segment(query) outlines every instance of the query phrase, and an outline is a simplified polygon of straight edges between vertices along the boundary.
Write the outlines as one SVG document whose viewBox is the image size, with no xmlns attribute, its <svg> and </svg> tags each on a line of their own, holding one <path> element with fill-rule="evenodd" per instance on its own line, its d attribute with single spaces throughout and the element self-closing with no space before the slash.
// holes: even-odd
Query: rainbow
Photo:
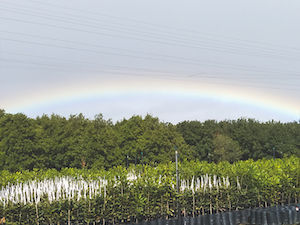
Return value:
<svg viewBox="0 0 300 225">
<path fill-rule="evenodd" d="M 260 90 L 256 90 L 252 88 L 239 87 L 230 85 L 220 85 L 197 82 L 190 80 L 183 80 L 177 79 L 171 80 L 167 80 L 155 78 L 147 79 L 112 79 L 75 82 L 67 85 L 60 85 L 44 87 L 32 91 L 20 96 L 1 102 L 2 108 L 9 112 L 22 112 L 29 108 L 38 108 L 38 106 L 49 105 L 59 103 L 81 101 L 87 99 L 106 97 L 115 97 L 127 95 L 132 96 L 147 94 L 158 94 L 174 96 L 182 96 L 188 98 L 203 98 L 238 104 L 246 104 L 250 106 L 262 108 L 276 112 L 279 112 L 290 116 L 298 120 L 300 117 L 300 105 L 297 99 L 288 99 L 273 93 L 264 93 Z"/>
</svg>

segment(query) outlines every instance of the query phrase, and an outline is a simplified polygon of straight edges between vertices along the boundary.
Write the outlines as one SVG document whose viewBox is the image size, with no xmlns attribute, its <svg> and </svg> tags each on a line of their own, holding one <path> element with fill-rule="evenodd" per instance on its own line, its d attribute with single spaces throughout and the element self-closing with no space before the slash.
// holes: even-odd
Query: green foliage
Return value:
<svg viewBox="0 0 300 225">
<path fill-rule="evenodd" d="M 4 190 L 7 184 L 25 183 L 31 180 L 41 181 L 45 179 L 51 179 L 68 176 L 89 181 L 104 178 L 108 181 L 105 196 L 103 188 L 101 193 L 90 198 L 72 199 L 63 199 L 50 203 L 45 196 L 38 204 L 29 204 L 11 203 L 5 206 L 0 202 L 0 217 L 4 216 L 9 223 L 16 224 L 36 224 L 37 216 L 40 224 L 67 224 L 69 219 L 87 223 L 95 221 L 100 222 L 119 223 L 159 217 L 175 217 L 176 207 L 175 201 L 178 195 L 182 211 L 188 214 L 208 213 L 262 206 L 300 202 L 300 158 L 296 157 L 279 159 L 238 161 L 232 164 L 227 162 L 213 163 L 189 161 L 185 161 L 179 165 L 181 184 L 181 191 L 177 196 L 175 187 L 175 163 L 159 164 L 155 167 L 147 165 L 131 166 L 127 169 L 121 166 L 114 167 L 108 170 L 84 169 L 76 169 L 68 168 L 58 171 L 54 169 L 46 170 L 25 171 L 13 173 L 6 171 L 1 171 L 0 178 L 0 189 Z M 211 179 L 212 186 L 206 185 L 206 189 L 198 186 L 196 180 L 199 176 Z M 216 179 L 220 178 L 222 185 L 214 183 L 213 178 L 215 174 Z M 136 178 L 128 179 L 129 174 L 136 174 Z M 223 185 L 223 179 L 228 180 L 228 186 Z"/>
<path fill-rule="evenodd" d="M 2 169 L 7 169 L 13 171 L 25 169 L 33 169 L 35 165 L 40 163 L 40 152 L 36 148 L 34 144 L 35 141 L 34 122 L 33 120 L 28 118 L 22 114 L 10 115 L 12 114 L 5 114 L 0 117 L 0 152 Z"/>
<path fill-rule="evenodd" d="M 136 163 L 136 162 L 155 165 L 155 164 L 165 162 L 171 161 L 174 156 L 174 147 L 176 146 L 181 149 L 182 152 L 185 152 L 188 148 L 180 134 L 176 131 L 175 126 L 169 123 L 165 123 L 159 122 L 159 119 L 148 115 L 144 119 L 139 116 L 134 116 L 128 120 L 124 120 L 116 124 L 116 128 L 119 132 L 119 145 L 122 153 L 130 163 Z"/>
<path fill-rule="evenodd" d="M 92 120 L 85 118 L 82 114 L 72 115 L 68 118 L 62 117 L 54 114 L 50 116 L 45 115 L 32 119 L 23 114 L 10 114 L 0 109 L 0 170 L 8 170 L 12 172 L 37 169 L 55 169 L 59 170 L 65 167 L 95 169 L 107 169 L 120 165 L 127 166 L 131 164 L 142 164 L 155 165 L 161 163 L 165 163 L 174 159 L 174 148 L 178 149 L 181 160 L 214 161 L 226 160 L 232 163 L 240 159 L 245 160 L 250 158 L 255 160 L 263 158 L 281 158 L 293 155 L 300 156 L 300 122 L 284 123 L 271 121 L 263 123 L 250 119 L 241 119 L 233 121 L 219 121 L 209 120 L 204 122 L 194 121 L 185 121 L 176 125 L 162 122 L 157 118 L 150 115 L 144 117 L 134 116 L 128 119 L 124 119 L 114 124 L 109 120 L 105 120 L 101 114 L 97 115 Z"/>
<path fill-rule="evenodd" d="M 284 123 L 271 121 L 263 123 L 250 119 L 241 119 L 233 121 L 185 121 L 176 125 L 159 121 L 158 118 L 148 115 L 144 117 L 136 116 L 114 123 L 109 120 L 105 120 L 101 114 L 95 116 L 93 120 L 87 119 L 81 114 L 67 118 L 56 115 L 45 115 L 32 119 L 23 114 L 10 114 L 0 109 L 0 190 L 10 184 L 24 183 L 34 180 L 39 181 L 61 177 L 71 177 L 88 181 L 103 178 L 108 181 L 106 195 L 98 194 L 91 199 L 63 200 L 50 203 L 45 196 L 38 204 L 10 204 L 5 207 L 0 203 L 0 217 L 5 216 L 9 224 L 37 224 L 37 217 L 41 224 L 67 224 L 69 219 L 88 223 L 93 221 L 102 222 L 117 223 L 162 217 L 174 216 L 176 209 L 175 199 L 177 195 L 181 203 L 181 210 L 191 214 L 213 212 L 266 205 L 283 204 L 300 201 L 300 122 Z M 230 182 L 229 186 L 212 186 L 206 190 L 194 188 L 197 179 L 219 179 Z M 179 195 L 175 191 L 175 177 L 174 152 L 175 147 L 180 153 L 180 176 L 183 189 Z M 127 176 L 134 171 L 138 178 L 131 182 Z"/>
<path fill-rule="evenodd" d="M 234 162 L 240 159 L 241 159 L 242 153 L 240 149 L 240 147 L 237 141 L 232 140 L 230 137 L 224 135 L 218 134 L 213 140 L 213 147 L 214 145 L 213 155 L 214 161 L 218 161 L 216 162 L 223 161 Z"/>
<path fill-rule="evenodd" d="M 272 121 L 264 123 L 259 122 L 252 119 L 237 119 L 239 120 L 217 122 L 213 120 L 203 122 L 195 121 L 185 121 L 177 124 L 177 129 L 181 134 L 185 141 L 194 152 L 197 157 L 196 158 L 200 160 L 212 160 L 214 157 L 214 142 L 219 135 L 229 137 L 226 139 L 232 139 L 231 143 L 240 148 L 242 154 L 241 159 L 245 160 L 251 158 L 255 160 L 263 158 L 280 158 L 287 156 L 295 155 L 299 157 L 300 153 L 300 121 L 296 122 L 284 123 Z"/>
</svg>

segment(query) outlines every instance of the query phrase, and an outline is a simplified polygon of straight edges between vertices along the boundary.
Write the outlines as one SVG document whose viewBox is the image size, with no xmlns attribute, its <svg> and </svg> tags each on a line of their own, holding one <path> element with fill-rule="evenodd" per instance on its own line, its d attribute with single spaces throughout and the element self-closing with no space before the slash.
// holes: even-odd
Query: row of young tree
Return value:
<svg viewBox="0 0 300 225">
<path fill-rule="evenodd" d="M 114 224 L 172 217 L 176 216 L 177 210 L 176 198 L 178 199 L 180 212 L 185 215 L 195 216 L 199 214 L 206 214 L 257 207 L 296 203 L 300 203 L 300 157 L 291 157 L 280 159 L 264 159 L 256 161 L 250 160 L 236 162 L 232 164 L 228 162 L 213 163 L 189 161 L 185 161 L 179 164 L 180 184 L 179 194 L 176 189 L 176 176 L 175 163 L 159 164 L 155 167 L 147 165 L 132 165 L 128 168 L 120 166 L 107 170 L 66 168 L 59 171 L 54 169 L 26 171 L 11 173 L 7 171 L 0 171 L 0 216 L 5 217 L 8 224 L 70 224 L 74 221 L 81 221 L 89 224 L 93 222 L 99 224 Z"/>
<path fill-rule="evenodd" d="M 272 121 L 264 123 L 251 119 L 243 119 L 219 122 L 210 120 L 204 122 L 194 121 L 185 121 L 175 125 L 161 121 L 157 118 L 150 115 L 144 117 L 136 116 L 113 123 L 111 120 L 105 120 L 101 114 L 96 115 L 94 119 L 85 118 L 82 114 L 72 115 L 68 118 L 57 115 L 45 115 L 32 119 L 21 113 L 15 114 L 10 114 L 0 109 L 0 170 L 19 171 L 25 169 L 31 170 L 35 168 L 41 169 L 52 168 L 59 169 L 67 167 L 78 168 L 108 168 L 119 165 L 127 166 L 131 164 L 148 164 L 155 165 L 159 163 L 165 163 L 174 159 L 174 149 L 178 149 L 181 159 L 216 162 L 225 160 L 231 162 L 238 160 L 269 158 L 279 158 L 292 155 L 300 156 L 300 122 L 281 123 Z"/>
</svg>

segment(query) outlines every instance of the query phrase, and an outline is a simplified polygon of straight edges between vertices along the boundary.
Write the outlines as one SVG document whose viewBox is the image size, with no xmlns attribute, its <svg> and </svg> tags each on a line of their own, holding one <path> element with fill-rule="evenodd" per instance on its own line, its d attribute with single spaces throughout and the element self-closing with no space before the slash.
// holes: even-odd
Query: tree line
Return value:
<svg viewBox="0 0 300 225">
<path fill-rule="evenodd" d="M 107 169 L 117 165 L 128 166 L 132 164 L 141 164 L 156 165 L 160 163 L 166 163 L 174 160 L 174 149 L 179 151 L 181 160 L 190 160 L 214 162 L 225 161 L 234 162 L 238 160 L 269 158 L 280 158 L 293 155 L 300 156 L 300 121 L 285 123 L 271 121 L 262 123 L 253 119 L 244 119 L 219 121 L 209 120 L 203 122 L 197 121 L 184 121 L 175 125 L 167 122 L 160 121 L 159 118 L 148 115 L 144 117 L 137 115 L 114 123 L 110 120 L 105 120 L 100 113 L 92 119 L 85 118 L 82 114 L 71 115 L 67 118 L 59 115 L 43 115 L 32 119 L 21 113 L 13 114 L 0 110 L 0 170 L 8 170 L 12 172 L 24 170 L 43 169 L 55 169 L 59 170 L 66 167 L 81 168 Z"/>
</svg>

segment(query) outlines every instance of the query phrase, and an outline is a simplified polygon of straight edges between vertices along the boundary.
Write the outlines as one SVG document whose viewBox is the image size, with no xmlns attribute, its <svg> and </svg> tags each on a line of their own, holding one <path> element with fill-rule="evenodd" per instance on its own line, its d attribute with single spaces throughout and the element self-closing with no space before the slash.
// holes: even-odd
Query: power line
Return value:
<svg viewBox="0 0 300 225">
<path fill-rule="evenodd" d="M 228 48 L 203 45 L 196 45 L 180 41 L 181 40 L 172 40 L 169 43 L 167 39 L 158 39 L 160 38 L 155 39 L 155 37 L 151 39 L 151 37 L 139 34 L 138 36 L 126 35 L 117 33 L 117 34 L 108 33 L 101 31 L 94 31 L 72 27 L 68 27 L 33 21 L 23 20 L 15 18 L 0 17 L 1 19 L 13 21 L 23 23 L 45 26 L 67 30 L 70 30 L 78 32 L 82 32 L 96 35 L 112 37 L 117 38 L 125 38 L 129 40 L 135 40 L 148 43 L 180 47 L 192 49 L 200 49 L 208 51 L 213 51 L 221 53 L 250 56 L 263 57 L 267 56 L 269 58 L 276 59 L 295 60 L 299 59 L 292 57 L 287 57 L 283 55 L 274 55 L 264 52 L 242 52 L 238 49 L 230 47 Z M 63 22 L 72 24 L 76 24 L 75 22 L 69 21 L 70 22 L 63 21 Z M 54 19 L 49 17 L 48 19 L 52 21 Z M 86 25 L 89 26 L 91 25 Z"/>
<path fill-rule="evenodd" d="M 253 45 L 262 46 L 260 45 L 267 46 L 277 47 L 284 49 L 284 50 L 289 49 L 293 51 L 299 51 L 300 49 L 293 46 L 281 46 L 268 43 L 260 41 L 256 41 L 237 38 L 235 37 L 231 37 L 213 33 L 204 33 L 203 31 L 199 32 L 198 30 L 183 28 L 174 27 L 166 25 L 152 23 L 143 21 L 136 19 L 125 17 L 116 16 L 101 12 L 95 12 L 90 10 L 86 10 L 64 6 L 43 1 L 43 2 L 36 0 L 26 0 L 42 5 L 49 6 L 54 8 L 59 9 L 68 10 L 76 12 L 81 12 L 99 16 L 111 18 L 115 19 L 119 21 L 125 21 L 125 20 L 134 22 L 138 24 L 147 25 L 155 29 L 161 28 L 164 32 L 167 29 L 176 30 L 185 32 L 190 33 L 194 36 L 195 36 L 195 34 L 199 35 L 203 37 L 204 35 L 211 38 L 212 37 L 216 40 L 218 40 L 214 37 L 220 37 L 234 40 L 230 43 L 234 43 L 238 41 L 239 41 L 245 44 L 246 43 Z M 49 10 L 49 8 L 46 9 Z M 78 16 L 78 14 L 75 15 Z"/>
<path fill-rule="evenodd" d="M 91 63 L 90 61 L 86 61 L 72 60 L 68 59 L 68 60 L 55 57 L 48 56 L 42 55 L 34 55 L 26 53 L 21 53 L 2 51 L 2 53 L 10 55 L 20 56 L 24 56 L 34 58 L 41 60 L 51 60 L 60 64 L 63 62 L 64 63 L 76 65 L 80 64 L 86 66 L 95 66 L 108 67 L 112 67 L 120 69 L 127 69 L 136 70 L 144 72 L 151 72 L 167 74 L 175 75 L 176 73 L 171 71 L 160 70 L 156 70 L 143 67 L 136 67 L 124 66 L 98 63 Z M 200 76 L 202 79 L 203 77 L 210 78 L 234 78 L 240 80 L 252 80 L 253 78 L 257 79 L 257 77 L 245 77 L 239 76 L 238 78 L 234 75 L 222 72 L 221 76 L 216 73 L 212 76 L 208 73 L 203 71 L 201 72 L 197 71 L 193 72 L 186 72 L 184 71 L 180 73 L 179 74 L 184 74 L 186 77 L 190 78 L 194 78 Z M 261 79 L 265 79 L 269 80 L 269 78 L 264 76 L 259 78 Z M 282 78 L 278 76 L 278 80 L 282 81 Z M 273 80 L 277 78 L 276 77 L 274 78 L 273 76 Z M 234 77 L 229 77 L 229 76 L 233 76 Z M 206 75 L 208 76 L 203 76 Z"/>
<path fill-rule="evenodd" d="M 110 22 L 109 27 L 105 26 L 103 28 L 103 21 L 100 21 L 96 18 L 90 19 L 91 18 L 81 17 L 79 19 L 84 19 L 90 21 L 87 23 L 82 23 L 82 20 L 78 21 L 78 16 L 69 17 L 63 16 L 57 16 L 56 14 L 55 18 L 53 15 L 46 12 L 40 13 L 39 12 L 30 10 L 29 12 L 33 12 L 35 14 L 29 13 L 28 14 L 28 9 L 24 11 L 23 6 L 20 13 L 20 9 L 13 8 L 13 9 L 9 8 L 5 10 L 7 11 L 7 10 L 27 15 L 36 16 L 52 20 L 57 20 L 57 21 L 86 26 L 95 28 L 99 28 L 99 22 L 100 22 L 101 26 L 101 30 L 102 29 L 113 31 L 119 31 L 120 27 L 122 32 L 126 32 L 130 34 L 133 32 L 137 33 L 140 35 L 141 33 L 154 36 L 155 37 L 159 36 L 160 38 L 167 33 L 168 34 L 170 33 L 166 32 L 161 32 L 159 33 L 147 30 L 146 32 L 144 31 L 133 29 L 130 27 L 126 26 L 126 29 L 122 26 L 117 25 L 118 28 L 119 29 L 112 29 L 112 27 L 116 27 L 115 23 Z M 241 48 L 247 50 L 247 45 L 243 44 L 244 45 L 238 45 L 234 42 L 230 42 L 229 45 L 227 43 L 227 47 L 232 48 L 236 48 L 234 47 L 238 46 L 240 50 Z M 267 48 L 265 47 L 261 48 L 261 47 L 257 50 L 262 51 L 263 51 L 267 53 L 273 52 L 277 53 L 278 49 Z M 174 34 L 171 33 L 171 36 L 167 36 L 168 38 L 171 37 L 173 41 L 180 41 L 186 43 L 187 39 L 178 38 L 174 39 Z M 208 38 L 210 39 L 206 39 L 206 42 L 213 42 L 219 44 L 220 44 L 220 40 L 216 42 L 214 39 Z M 195 40 L 195 39 L 191 41 L 193 41 L 197 43 L 199 43 L 199 39 Z M 252 48 L 256 46 L 251 46 L 250 50 L 254 50 Z M 57 17 L 59 18 L 63 18 L 63 20 L 58 20 Z M 224 39 L 222 45 L 223 47 L 224 45 Z M 92 24 L 96 24 L 96 26 L 94 25 Z M 167 40 L 166 37 L 165 40 Z"/>
<path fill-rule="evenodd" d="M 130 54 L 122 53 L 117 53 L 104 51 L 100 51 L 92 49 L 82 48 L 75 47 L 65 46 L 50 43 L 35 42 L 31 41 L 14 39 L 10 38 L 4 38 L 0 37 L 0 40 L 3 40 L 16 42 L 42 46 L 47 47 L 52 47 L 64 49 L 68 50 L 86 52 L 96 54 L 108 55 L 133 58 L 141 60 L 142 59 L 153 60 L 158 61 L 162 61 L 162 59 L 159 59 L 155 57 L 143 56 L 145 55 L 139 56 Z M 222 64 L 206 63 L 205 66 L 210 66 L 224 68 L 235 69 L 233 70 L 252 72 L 263 73 L 265 76 L 267 72 L 253 69 L 248 69 L 231 66 L 224 64 L 223 66 Z M 190 65 L 200 66 L 202 62 L 198 61 L 190 61 L 186 60 L 186 61 L 181 60 L 181 61 L 175 58 L 173 59 L 163 59 L 163 61 L 165 61 Z M 279 71 L 268 71 L 268 73 L 272 73 L 272 75 L 277 74 L 287 73 L 287 71 L 277 72 Z M 298 73 L 294 72 L 288 72 L 294 74 L 295 76 L 299 76 Z M 194 74 L 195 77 L 198 74 Z"/>
<path fill-rule="evenodd" d="M 80 64 L 83 65 L 88 66 L 92 66 L 111 67 L 121 69 L 136 70 L 144 72 L 150 72 L 166 74 L 174 74 L 172 75 L 176 74 L 173 72 L 161 70 L 156 70 L 148 68 L 142 67 L 133 67 L 127 66 L 113 65 L 107 64 L 93 63 L 89 61 L 86 61 L 70 60 L 61 59 L 56 57 L 52 57 L 41 55 L 33 55 L 24 53 L 8 52 L 2 51 L 2 53 L 10 55 L 21 56 L 23 56 L 40 59 L 44 59 L 49 60 L 49 59 L 55 62 L 55 61 L 59 63 L 66 63 L 76 65 Z"/>
<path fill-rule="evenodd" d="M 263 73 L 263 75 L 267 75 L 267 73 L 272 73 L 274 79 L 274 74 L 278 74 L 282 75 L 287 73 L 291 73 L 298 77 L 298 72 L 290 71 L 266 71 L 260 68 L 254 67 L 248 67 L 241 65 L 231 65 L 219 63 L 212 62 L 206 63 L 197 59 L 193 59 L 175 56 L 171 56 L 159 54 L 141 52 L 128 49 L 121 49 L 112 47 L 100 46 L 103 48 L 113 49 L 119 51 L 125 51 L 134 52 L 134 54 L 143 54 L 143 56 L 132 55 L 125 53 L 118 53 L 94 51 L 89 49 L 83 49 L 73 47 L 53 45 L 54 44 L 38 43 L 34 43 L 46 47 L 51 47 L 62 48 L 70 50 L 76 50 L 99 54 L 112 55 L 125 57 L 129 57 L 138 59 L 157 60 L 162 61 L 156 57 L 167 58 L 163 60 L 175 63 L 179 62 L 183 64 L 187 64 L 196 66 L 200 66 L 200 64 L 207 66 L 212 66 L 222 68 L 232 69 L 240 71 L 252 72 L 252 78 L 254 75 L 253 73 Z M 47 38 L 55 41 L 61 41 L 75 44 L 79 44 L 79 43 L 71 40 L 65 40 L 53 38 Z M 80 44 L 85 45 L 101 47 L 98 45 L 92 45 L 88 43 L 80 43 Z M 92 31 L 81 30 L 80 32 L 88 33 L 92 33 Z M 5 39 L 8 41 L 15 41 L 21 43 L 21 40 L 15 40 L 11 39 L 11 40 Z M 176 43 L 167 43 L 171 46 L 177 46 Z M 28 40 L 22 43 L 33 44 L 33 42 L 29 43 Z M 197 73 L 188 76 L 197 77 Z M 56 25 L 50 24 L 46 24 L 49 26 L 54 26 Z M 35 36 L 28 34 L 22 34 L 29 36 Z M 34 24 L 31 20 L 27 22 Z M 60 29 L 67 29 L 66 26 Z M 69 23 L 73 21 L 63 21 Z M 79 25 L 79 23 L 73 23 L 76 25 Z M 84 23 L 80 23 L 82 25 L 87 25 Z M 144 41 L 149 42 L 149 39 Z M 154 56 L 149 58 L 149 55 Z M 112 36 L 114 34 L 107 34 Z M 10 17 L 5 19 L 11 19 Z M 120 38 L 122 36 L 116 36 Z M 237 53 L 229 52 L 235 54 Z M 37 16 L 32 14 L 30 15 Z M 151 32 L 152 34 L 156 33 Z M 288 75 L 291 77 L 291 74 Z M 20 20 L 17 21 L 21 22 Z M 158 43 L 162 44 L 161 42 Z M 75 30 L 78 31 L 78 29 Z M 247 57 L 248 56 L 246 52 Z"/>
<path fill-rule="evenodd" d="M 198 77 L 197 81 L 204 81 L 205 79 L 209 79 L 209 82 L 205 84 L 211 84 L 234 85 L 239 85 L 248 87 L 263 88 L 267 87 L 267 88 L 279 90 L 287 90 L 282 87 L 282 82 L 280 87 L 271 85 L 270 86 L 271 82 L 266 83 L 263 85 L 259 85 L 256 83 L 251 82 L 243 83 L 237 81 L 246 81 L 243 79 L 227 80 L 223 78 L 225 77 L 206 75 L 208 74 Z M 84 69 L 83 72 L 97 72 L 106 73 L 112 75 L 125 75 L 130 76 L 145 77 L 145 74 L 143 70 L 140 72 L 134 71 L 126 72 L 122 71 L 118 71 L 120 68 L 120 66 L 114 66 L 110 65 L 111 69 L 87 69 L 89 70 Z M 41 62 L 28 62 L 23 60 L 4 58 L 0 58 L 0 61 L 7 62 L 14 64 L 25 64 L 55 69 L 59 69 L 59 71 L 63 71 L 68 72 L 69 70 L 63 65 L 59 66 L 47 63 Z M 162 78 L 172 80 L 179 80 L 183 79 L 188 80 L 189 76 L 179 77 L 177 76 L 182 74 L 177 74 L 169 72 L 151 71 L 145 71 L 147 72 L 151 72 L 152 78 Z M 293 89 L 289 83 L 288 91 L 295 91 L 299 89 Z M 159 77 L 155 77 L 155 73 L 159 75 Z M 130 69 L 134 70 L 136 68 L 132 67 Z M 78 71 L 77 67 L 76 69 L 77 73 Z M 138 70 L 142 68 L 138 68 Z"/>
</svg>

